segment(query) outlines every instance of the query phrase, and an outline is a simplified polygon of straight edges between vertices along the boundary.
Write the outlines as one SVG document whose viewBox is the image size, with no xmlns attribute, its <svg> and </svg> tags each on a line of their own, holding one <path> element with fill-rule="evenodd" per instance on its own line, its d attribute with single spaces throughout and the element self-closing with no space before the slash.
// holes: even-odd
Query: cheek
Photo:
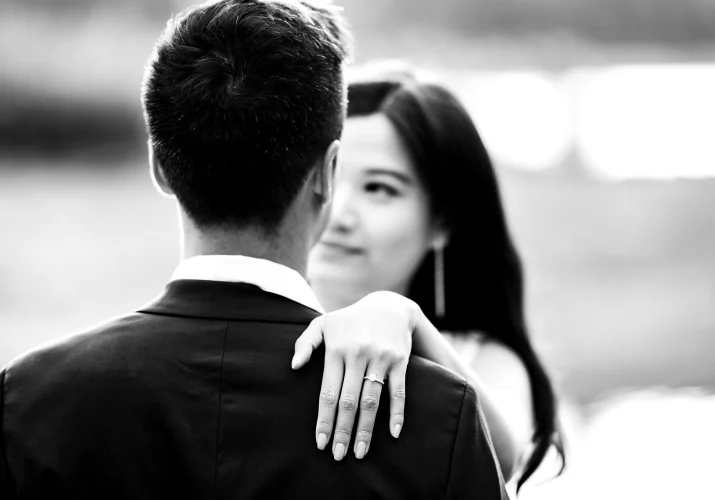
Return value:
<svg viewBox="0 0 715 500">
<path fill-rule="evenodd" d="M 409 279 L 424 256 L 429 245 L 428 236 L 429 229 L 428 216 L 422 206 L 415 200 L 408 199 L 396 201 L 381 210 L 376 209 L 371 215 L 370 229 L 369 234 L 372 260 L 378 273 L 385 273 L 386 278 L 389 274 L 392 281 Z"/>
</svg>

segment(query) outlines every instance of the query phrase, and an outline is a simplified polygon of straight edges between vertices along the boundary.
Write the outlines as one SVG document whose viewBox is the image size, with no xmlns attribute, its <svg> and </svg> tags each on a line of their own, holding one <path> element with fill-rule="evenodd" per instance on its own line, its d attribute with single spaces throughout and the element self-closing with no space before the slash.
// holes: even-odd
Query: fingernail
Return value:
<svg viewBox="0 0 715 500">
<path fill-rule="evenodd" d="M 361 459 L 365 457 L 366 451 L 366 443 L 362 441 L 360 441 L 357 446 L 356 453 L 356 457 L 357 459 Z"/>
<path fill-rule="evenodd" d="M 323 450 L 325 449 L 327 442 L 327 435 L 323 433 L 320 433 L 318 437 L 317 442 L 318 449 Z"/>
<path fill-rule="evenodd" d="M 292 369 L 296 369 L 297 365 L 298 365 L 297 354 L 292 358 L 292 360 L 291 365 Z"/>
<path fill-rule="evenodd" d="M 396 424 L 394 427 L 394 431 L 393 436 L 396 438 L 398 438 L 400 434 L 401 428 L 402 428 L 401 424 Z"/>
<path fill-rule="evenodd" d="M 338 443 L 335 449 L 334 458 L 336 461 L 340 461 L 344 458 L 345 454 L 345 445 L 341 443 Z"/>
</svg>

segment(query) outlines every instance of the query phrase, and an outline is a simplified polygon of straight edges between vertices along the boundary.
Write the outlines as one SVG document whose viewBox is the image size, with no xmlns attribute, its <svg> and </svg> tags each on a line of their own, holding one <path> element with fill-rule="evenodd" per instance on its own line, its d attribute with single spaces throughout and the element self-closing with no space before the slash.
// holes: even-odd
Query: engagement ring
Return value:
<svg viewBox="0 0 715 500">
<path fill-rule="evenodd" d="M 382 385 L 384 385 L 384 381 L 379 379 L 378 378 L 374 373 L 364 377 L 364 380 L 368 380 L 374 382 L 376 382 Z"/>
</svg>

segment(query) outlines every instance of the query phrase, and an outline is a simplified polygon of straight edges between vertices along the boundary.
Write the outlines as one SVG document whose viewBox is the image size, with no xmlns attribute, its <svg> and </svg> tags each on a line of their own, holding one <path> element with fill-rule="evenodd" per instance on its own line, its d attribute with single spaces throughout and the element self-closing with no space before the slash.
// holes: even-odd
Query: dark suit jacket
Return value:
<svg viewBox="0 0 715 500">
<path fill-rule="evenodd" d="M 318 313 L 295 302 L 247 284 L 184 280 L 170 283 L 161 299 L 140 311 L 29 354 L 9 365 L 0 375 L 2 386 L 2 485 L 6 498 L 151 499 L 357 498 L 424 499 L 452 498 L 505 499 L 503 483 L 473 388 L 457 375 L 418 357 L 411 358 L 407 374 L 406 421 L 398 441 L 389 436 L 387 390 L 383 394 L 370 453 L 359 462 L 351 452 L 338 464 L 329 451 L 317 451 L 314 437 L 324 352 L 316 352 L 308 366 L 295 373 L 290 366 L 295 340 Z"/>
</svg>

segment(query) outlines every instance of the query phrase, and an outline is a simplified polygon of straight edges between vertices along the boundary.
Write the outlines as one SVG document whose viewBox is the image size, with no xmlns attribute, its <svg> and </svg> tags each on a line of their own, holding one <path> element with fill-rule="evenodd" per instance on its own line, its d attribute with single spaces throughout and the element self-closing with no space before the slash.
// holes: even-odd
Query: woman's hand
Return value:
<svg viewBox="0 0 715 500">
<path fill-rule="evenodd" d="M 417 306 L 413 301 L 393 292 L 374 292 L 349 307 L 316 318 L 296 342 L 292 367 L 297 370 L 306 364 L 321 342 L 325 342 L 326 355 L 320 396 L 316 438 L 318 448 L 323 450 L 329 441 L 335 424 L 332 449 L 335 460 L 342 460 L 348 449 L 356 415 L 360 409 L 355 445 L 353 451 L 358 459 L 362 459 L 369 449 L 383 383 L 363 379 L 374 374 L 377 381 L 385 381 L 388 385 L 390 396 L 390 434 L 397 439 L 404 422 L 405 386 L 405 374 L 412 346 L 412 336 Z"/>
</svg>

